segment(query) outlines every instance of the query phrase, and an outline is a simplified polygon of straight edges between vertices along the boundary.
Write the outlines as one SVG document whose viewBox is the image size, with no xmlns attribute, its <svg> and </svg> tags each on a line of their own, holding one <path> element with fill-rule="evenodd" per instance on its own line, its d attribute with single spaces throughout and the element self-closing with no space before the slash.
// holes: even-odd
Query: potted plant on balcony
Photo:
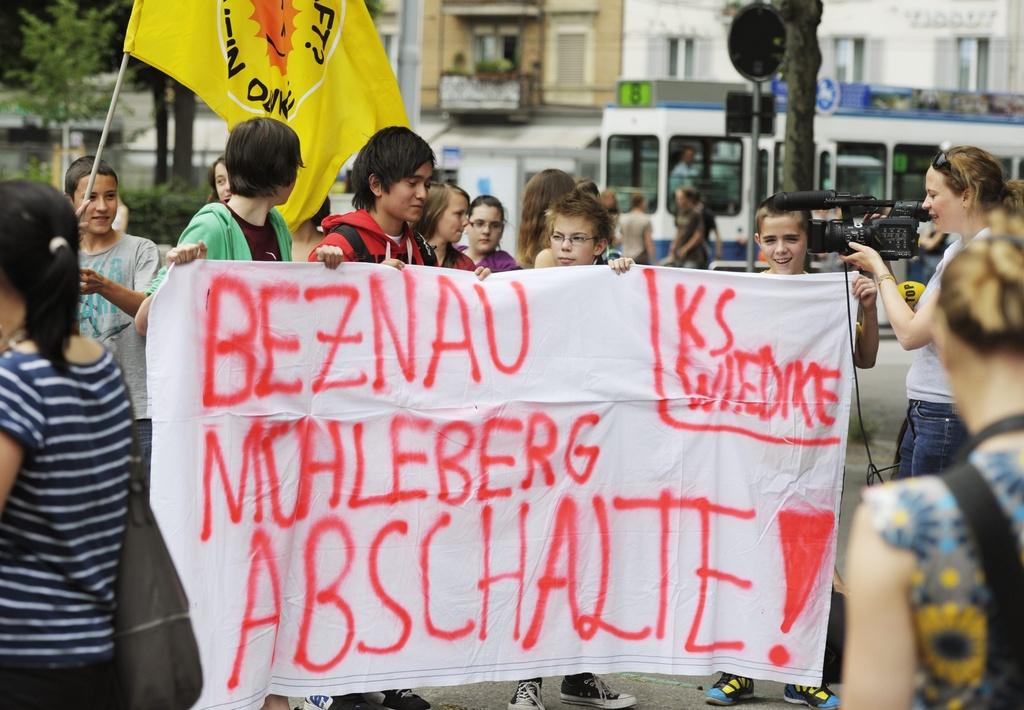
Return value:
<svg viewBox="0 0 1024 710">
<path fill-rule="evenodd" d="M 477 62 L 475 66 L 475 75 L 478 79 L 487 80 L 498 80 L 503 81 L 516 78 L 516 65 L 511 61 L 504 58 L 494 58 L 492 59 L 483 59 Z"/>
<path fill-rule="evenodd" d="M 457 51 L 453 56 L 451 66 L 443 72 L 445 75 L 460 76 L 469 76 L 470 72 L 467 67 L 466 56 L 462 51 Z"/>
</svg>

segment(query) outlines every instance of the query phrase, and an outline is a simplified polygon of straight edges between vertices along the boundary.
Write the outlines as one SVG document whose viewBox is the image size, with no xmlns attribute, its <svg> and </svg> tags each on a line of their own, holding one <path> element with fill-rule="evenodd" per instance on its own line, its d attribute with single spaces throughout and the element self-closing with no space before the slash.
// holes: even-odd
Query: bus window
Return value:
<svg viewBox="0 0 1024 710">
<path fill-rule="evenodd" d="M 820 153 L 819 158 L 819 180 L 818 184 L 820 190 L 832 190 L 833 186 L 831 177 L 832 159 L 832 154 L 826 150 Z"/>
<path fill-rule="evenodd" d="M 658 203 L 657 187 L 658 183 L 658 139 L 654 136 L 628 136 L 616 135 L 608 138 L 607 173 L 607 187 L 628 198 L 632 193 L 639 192 L 643 194 L 647 201 L 646 209 L 647 213 L 654 213 Z"/>
<path fill-rule="evenodd" d="M 937 151 L 936 146 L 924 145 L 898 144 L 894 146 L 892 166 L 893 176 L 893 190 L 892 199 L 899 200 L 923 200 L 925 195 L 925 175 Z"/>
<path fill-rule="evenodd" d="M 759 149 L 759 165 L 758 169 L 759 189 L 759 193 L 757 197 L 757 203 L 759 206 L 767 196 L 768 192 L 768 151 L 765 149 Z"/>
<path fill-rule="evenodd" d="M 846 193 L 859 194 L 869 194 L 877 198 L 885 198 L 886 158 L 886 147 L 882 144 L 852 143 L 837 143 L 837 154 L 836 190 Z"/>
<path fill-rule="evenodd" d="M 784 155 L 785 152 L 784 143 L 780 142 L 776 142 L 774 149 L 775 163 L 773 194 L 782 190 L 783 181 Z"/>
<path fill-rule="evenodd" d="M 670 211 L 675 212 L 674 192 L 677 188 L 686 185 L 691 185 L 699 191 L 706 206 L 717 215 L 733 216 L 739 213 L 741 207 L 743 179 L 742 166 L 743 147 L 740 139 L 686 136 L 673 136 L 669 143 L 668 150 L 670 162 L 666 203 Z"/>
</svg>

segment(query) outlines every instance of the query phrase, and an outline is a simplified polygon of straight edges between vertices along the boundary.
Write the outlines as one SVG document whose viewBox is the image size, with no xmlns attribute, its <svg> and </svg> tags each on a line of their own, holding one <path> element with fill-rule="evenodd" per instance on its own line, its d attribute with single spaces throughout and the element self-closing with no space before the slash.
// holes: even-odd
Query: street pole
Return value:
<svg viewBox="0 0 1024 710">
<path fill-rule="evenodd" d="M 397 78 L 400 91 L 409 121 L 413 130 L 417 130 L 420 119 L 420 107 L 419 80 L 421 64 L 420 42 L 422 10 L 422 0 L 403 0 L 401 7 L 400 30 L 400 40 Z"/>
<path fill-rule="evenodd" d="M 86 199 L 91 194 L 101 159 L 103 150 L 106 144 L 116 107 L 128 64 L 129 54 L 124 52 L 115 83 L 111 100 L 105 120 L 98 146 L 95 152 L 93 164 L 84 193 Z"/>
<path fill-rule="evenodd" d="M 760 153 L 759 149 L 760 127 L 761 81 L 753 81 L 752 100 L 753 109 L 751 127 L 751 161 L 752 171 L 750 202 L 751 207 L 748 225 L 747 258 L 746 272 L 754 272 L 755 243 L 753 238 L 757 228 L 756 216 L 760 191 L 759 181 Z"/>
</svg>

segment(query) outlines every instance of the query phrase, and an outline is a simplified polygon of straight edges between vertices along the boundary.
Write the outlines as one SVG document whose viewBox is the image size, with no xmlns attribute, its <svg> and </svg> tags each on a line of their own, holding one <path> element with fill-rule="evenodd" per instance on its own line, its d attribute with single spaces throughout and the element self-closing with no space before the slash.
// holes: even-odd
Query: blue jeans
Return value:
<svg viewBox="0 0 1024 710">
<path fill-rule="evenodd" d="M 911 400 L 908 410 L 908 425 L 900 444 L 900 464 L 896 478 L 905 478 L 928 474 L 936 474 L 948 468 L 968 437 L 966 429 L 954 405 Z"/>
<path fill-rule="evenodd" d="M 147 484 L 149 483 L 149 477 L 151 460 L 152 444 L 152 419 L 136 419 L 135 424 L 136 434 L 139 446 L 139 454 L 142 462 Z"/>
</svg>

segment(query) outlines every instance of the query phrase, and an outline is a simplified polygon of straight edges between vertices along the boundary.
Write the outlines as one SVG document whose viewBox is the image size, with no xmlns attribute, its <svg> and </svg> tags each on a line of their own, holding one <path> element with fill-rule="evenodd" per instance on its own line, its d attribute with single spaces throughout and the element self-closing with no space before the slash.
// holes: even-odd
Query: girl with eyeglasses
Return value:
<svg viewBox="0 0 1024 710">
<path fill-rule="evenodd" d="M 493 272 L 520 270 L 521 268 L 512 255 L 500 249 L 500 243 L 506 223 L 504 207 L 498 198 L 491 195 L 480 195 L 471 202 L 469 207 L 468 224 L 465 232 L 469 245 L 456 247 L 479 267 L 487 267 Z"/>
<path fill-rule="evenodd" d="M 968 708 L 989 710 L 1019 708 L 1024 696 L 1024 671 L 1015 660 L 1013 637 L 1023 632 L 999 606 L 993 587 L 999 583 L 984 573 L 979 549 L 945 477 L 930 476 L 868 489 L 853 521 L 848 559 L 848 619 L 843 675 L 844 683 L 843 708 Z M 987 431 L 967 460 L 981 473 L 970 490 L 990 495 L 1007 521 L 993 527 L 1019 568 L 1024 535 L 1024 432 L 1019 427 L 1024 408 L 1024 242 L 997 236 L 976 242 L 945 265 L 941 290 L 931 298 L 935 345 L 948 373 L 950 387 L 972 436 Z M 1007 233 L 999 224 L 993 226 L 997 235 Z"/>
<path fill-rule="evenodd" d="M 960 146 L 937 154 L 925 177 L 926 196 L 924 204 L 937 231 L 960 235 L 947 248 L 940 263 L 914 308 L 908 306 L 887 266 L 875 249 L 855 243 L 849 244 L 855 253 L 842 258 L 849 264 L 873 275 L 894 333 L 903 349 L 918 351 L 907 376 L 908 412 L 906 425 L 900 441 L 898 478 L 937 473 L 947 466 L 966 438 L 966 430 L 953 401 L 952 392 L 933 340 L 933 329 L 939 285 L 946 265 L 974 240 L 989 237 L 989 213 L 1000 207 L 1012 215 L 1024 214 L 1024 181 L 1004 181 L 1000 162 L 987 151 L 971 146 Z"/>
</svg>

